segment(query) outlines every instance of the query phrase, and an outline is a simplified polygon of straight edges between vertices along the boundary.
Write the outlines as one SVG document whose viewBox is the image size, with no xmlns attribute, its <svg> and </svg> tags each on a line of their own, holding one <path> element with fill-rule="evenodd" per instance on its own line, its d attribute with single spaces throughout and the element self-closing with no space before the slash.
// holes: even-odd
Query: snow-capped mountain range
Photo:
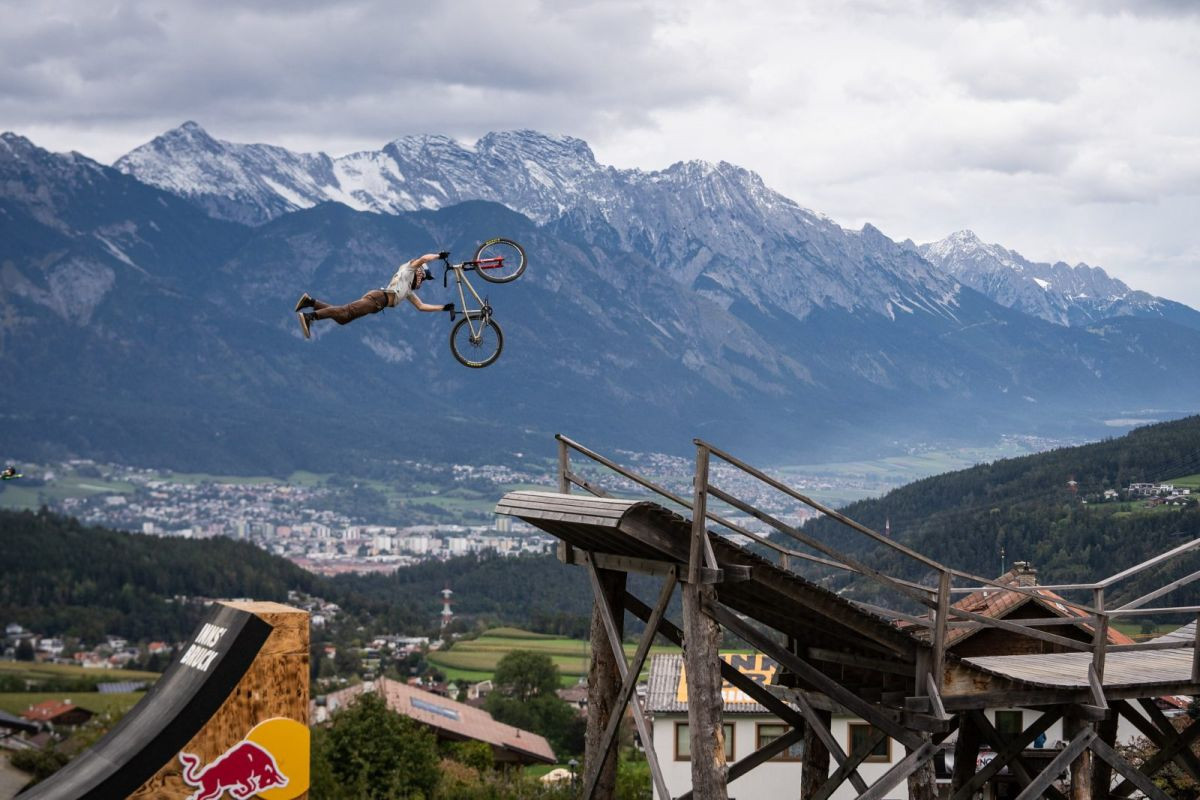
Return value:
<svg viewBox="0 0 1200 800">
<path fill-rule="evenodd" d="M 128 153 L 114 164 L 117 169 L 194 202 L 214 217 L 255 225 L 324 202 L 338 202 L 360 211 L 391 214 L 446 207 L 466 200 L 496 201 L 544 225 L 570 214 L 600 237 L 614 237 L 622 247 L 643 252 L 678 280 L 726 307 L 741 298 L 758 307 L 779 306 L 801 319 L 815 308 L 865 309 L 890 317 L 917 309 L 953 317 L 959 282 L 1001 304 L 1061 325 L 1077 325 L 1115 316 L 1165 317 L 1200 328 L 1200 315 L 1183 305 L 1135 291 L 1095 266 L 1035 263 L 999 245 L 985 244 L 968 230 L 917 248 L 896 244 L 869 225 L 860 232 L 846 230 L 767 187 L 758 175 L 727 163 L 679 162 L 656 172 L 599 165 L 586 141 L 525 130 L 489 133 L 470 146 L 440 135 L 400 137 L 378 150 L 333 157 L 322 153 L 298 153 L 269 144 L 242 144 L 218 140 L 191 121 Z M 913 249 L 937 269 L 908 254 Z"/>
<path fill-rule="evenodd" d="M 1200 314 L 1176 303 L 1110 306 L 1121 316 L 1070 326 L 1027 310 L 1011 296 L 941 264 L 976 245 L 962 234 L 924 254 L 911 242 L 897 243 L 872 226 L 850 231 L 769 189 L 757 175 L 727 163 L 681 162 L 651 173 L 599 165 L 584 142 L 525 131 L 491 134 L 470 147 L 440 137 L 412 137 L 344 158 L 221 142 L 189 123 L 107 167 L 78 154 L 54 154 L 15 134 L 0 135 L 0 378 L 0 407 L 22 410 L 0 418 L 0 439 L 9 445 L 136 463 L 289 471 L 307 462 L 314 442 L 336 442 L 339 463 L 441 454 L 475 460 L 479 444 L 526 451 L 559 430 L 615 447 L 674 450 L 697 434 L 772 458 L 858 456 L 887 442 L 980 442 L 1011 431 L 1057 436 L 1105 434 L 1104 420 L 1148 408 L 1191 410 L 1200 394 Z M 503 358 L 485 371 L 464 370 L 447 354 L 445 319 L 393 310 L 343 328 L 324 324 L 310 343 L 302 340 L 291 305 L 303 290 L 336 303 L 384 283 L 398 260 L 444 248 L 460 254 L 497 233 L 519 239 L 531 254 L 531 267 L 519 282 L 491 289 L 506 342 Z M 1101 291 L 1097 276 L 1085 293 L 1039 271 L 1034 276 L 1072 301 Z M 421 290 L 434 303 L 457 300 L 437 282 Z"/>
<path fill-rule="evenodd" d="M 1047 263 L 1032 262 L 1020 254 L 997 244 L 985 244 L 972 231 L 964 230 L 918 248 L 923 256 L 952 275 L 958 280 L 1001 304 L 1061 325 L 1079 325 L 1119 316 L 1163 317 L 1196 327 L 1196 312 L 1185 305 L 1134 290 L 1102 269 L 1081 263 L 1072 266 L 1063 262 Z"/>
</svg>

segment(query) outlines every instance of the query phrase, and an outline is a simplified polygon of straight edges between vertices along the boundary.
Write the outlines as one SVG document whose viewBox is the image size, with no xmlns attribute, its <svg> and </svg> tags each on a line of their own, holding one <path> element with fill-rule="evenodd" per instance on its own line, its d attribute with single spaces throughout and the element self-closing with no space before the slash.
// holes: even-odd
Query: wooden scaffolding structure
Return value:
<svg viewBox="0 0 1200 800">
<path fill-rule="evenodd" d="M 1151 778 L 1173 762 L 1200 781 L 1200 763 L 1190 750 L 1200 725 L 1177 732 L 1151 699 L 1168 695 L 1200 695 L 1200 626 L 1156 642 L 1114 646 L 1107 635 L 1111 619 L 1132 615 L 1200 614 L 1200 607 L 1149 608 L 1151 602 L 1200 577 L 1199 571 L 1113 609 L 1105 606 L 1105 593 L 1118 582 L 1200 546 L 1200 538 L 1098 582 L 1036 588 L 1090 593 L 1090 602 L 1071 602 L 1073 617 L 1014 620 L 989 617 L 955 606 L 952 597 L 992 589 L 1035 595 L 1036 590 L 1009 585 L 947 567 L 815 501 L 724 451 L 697 439 L 692 497 L 681 496 L 561 435 L 558 440 L 558 492 L 516 491 L 502 497 L 496 512 L 520 518 L 558 538 L 560 560 L 586 569 L 594 595 L 587 744 L 581 797 L 607 800 L 615 794 L 617 732 L 628 709 L 644 745 L 658 798 L 671 798 L 659 766 L 649 721 L 636 697 L 636 682 L 656 636 L 684 647 L 691 746 L 692 790 L 679 797 L 727 800 L 727 784 L 803 739 L 801 800 L 825 800 L 848 781 L 860 800 L 877 800 L 906 780 L 911 800 L 937 798 L 932 759 L 941 743 L 956 733 L 950 800 L 968 800 L 1005 766 L 1023 787 L 1017 800 L 1066 799 L 1055 783 L 1069 770 L 1072 800 L 1128 797 L 1135 789 L 1154 800 L 1169 800 Z M 844 524 L 850 530 L 919 562 L 932 578 L 930 586 L 889 576 L 713 484 L 712 459 Z M 736 686 L 791 727 L 788 733 L 729 765 L 723 747 L 721 682 Z M 876 581 L 928 611 L 917 615 L 848 600 L 788 569 L 795 558 Z M 947 651 L 947 631 L 986 625 L 1046 643 L 1054 653 L 963 658 Z M 717 655 L 721 628 L 782 665 L 777 685 L 763 688 Z M 619 498 L 573 469 L 572 453 L 651 493 L 655 500 Z M 1127 719 L 1161 750 L 1137 768 L 1114 749 L 1118 715 Z M 1069 739 L 1058 755 L 1040 770 L 1023 757 L 1024 748 L 1060 718 Z M 997 705 L 1027 707 L 1041 713 L 1019 736 L 1000 736 L 983 712 Z M 869 785 L 857 769 L 885 736 L 904 745 L 906 756 Z M 854 752 L 845 752 L 830 731 L 831 713 L 852 714 L 871 724 L 873 733 Z M 711 510 L 710 498 L 739 511 L 806 548 L 787 547 Z M 662 585 L 652 606 L 627 591 L 628 573 L 654 576 Z M 626 611 L 646 624 L 634 654 L 627 660 L 622 644 Z M 1055 625 L 1083 623 L 1095 633 L 1088 643 L 1052 632 Z M 665 617 L 676 587 L 682 595 L 682 628 Z M 734 535 L 777 553 L 777 564 L 733 540 Z M 997 755 L 977 770 L 977 753 L 987 744 Z"/>
</svg>

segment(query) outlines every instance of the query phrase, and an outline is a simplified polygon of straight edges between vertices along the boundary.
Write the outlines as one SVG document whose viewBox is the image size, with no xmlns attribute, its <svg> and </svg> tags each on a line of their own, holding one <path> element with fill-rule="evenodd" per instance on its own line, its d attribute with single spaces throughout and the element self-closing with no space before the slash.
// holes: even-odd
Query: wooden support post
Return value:
<svg viewBox="0 0 1200 800">
<path fill-rule="evenodd" d="M 571 485 L 568 476 L 570 472 L 569 457 L 569 449 L 567 443 L 560 438 L 557 443 L 558 445 L 558 491 L 563 494 L 571 494 Z"/>
<path fill-rule="evenodd" d="M 720 664 L 722 677 L 775 714 L 783 721 L 795 727 L 803 727 L 806 732 L 812 732 L 821 740 L 840 766 L 848 763 L 848 756 L 829 730 L 830 719 L 819 716 L 822 712 L 814 708 L 803 695 L 797 695 L 794 701 L 800 710 L 799 714 L 780 699 L 729 664 L 721 659 Z M 625 599 L 627 609 L 638 618 L 646 622 L 651 618 L 651 609 L 637 598 L 627 592 Z M 658 632 L 676 645 L 682 646 L 684 641 L 682 631 L 667 619 L 659 621 Z M 865 792 L 868 786 L 852 765 L 845 773 L 857 792 Z"/>
<path fill-rule="evenodd" d="M 706 447 L 698 444 L 693 482 L 692 524 L 687 579 L 687 584 L 696 584 L 700 582 L 700 568 L 704 566 L 705 546 L 707 539 L 706 515 L 707 511 L 709 452 Z M 707 564 L 715 568 L 717 564 Z"/>
<path fill-rule="evenodd" d="M 1105 600 L 1104 587 L 1093 590 L 1093 602 L 1097 619 L 1094 626 L 1093 645 L 1093 665 L 1098 679 L 1102 686 L 1105 672 L 1106 651 L 1108 643 L 1108 634 L 1109 620 L 1107 614 L 1103 613 L 1105 609 Z"/>
<path fill-rule="evenodd" d="M 933 760 L 929 757 L 921 763 L 915 766 L 913 771 L 907 776 L 908 800 L 938 800 L 938 790 L 936 782 L 936 772 Z M 920 749 L 906 748 L 907 754 L 911 756 L 925 748 L 929 748 L 930 755 L 936 752 L 936 748 L 932 745 L 930 734 L 921 734 L 924 741 Z"/>
<path fill-rule="evenodd" d="M 1093 767 L 1091 750 L 1085 747 L 1078 752 L 1071 764 L 1071 800 L 1093 800 Z M 1070 738 L 1073 742 L 1080 739 L 1086 735 L 1089 743 L 1096 733 L 1090 724 L 1069 715 L 1064 720 L 1064 735 Z"/>
<path fill-rule="evenodd" d="M 1031 726 L 1012 740 L 1004 740 L 981 711 L 973 710 L 966 714 L 981 739 L 989 744 L 997 754 L 992 760 L 970 778 L 964 786 L 954 793 L 951 800 L 967 800 L 1003 767 L 1008 766 L 1022 786 L 1028 786 L 1034 779 L 1021 756 L 1022 750 L 1035 739 L 1037 735 L 1048 729 L 1062 714 L 1057 708 L 1043 713 Z M 1064 796 L 1049 785 L 1042 792 L 1055 800 L 1063 800 Z"/>
<path fill-rule="evenodd" d="M 673 570 L 663 582 L 658 601 L 650 616 L 633 658 L 627 670 L 612 713 L 597 746 L 589 749 L 582 797 L 591 798 L 598 780 L 601 766 L 600 758 L 607 762 L 609 754 L 618 737 L 619 728 L 626 706 L 634 699 L 638 678 L 656 634 L 659 622 L 666 610 L 676 583 Z"/>
<path fill-rule="evenodd" d="M 1193 655 L 1191 674 L 1191 681 L 1194 683 L 1200 683 L 1200 613 L 1197 613 L 1195 620 Z"/>
<path fill-rule="evenodd" d="M 1033 781 L 1022 790 L 1015 800 L 1035 800 L 1050 788 L 1052 783 L 1076 760 L 1079 754 L 1085 750 L 1096 737 L 1095 732 L 1088 726 L 1082 726 L 1068 744 Z M 1074 795 L 1071 800 L 1083 800 Z"/>
<path fill-rule="evenodd" d="M 950 796 L 954 798 L 976 772 L 979 749 L 979 733 L 967 714 L 959 714 L 958 735 L 955 745 L 954 754 L 954 766 L 951 778 L 950 791 Z"/>
<path fill-rule="evenodd" d="M 931 670 L 934 679 L 939 690 L 943 684 L 946 641 L 946 627 L 948 623 L 949 613 L 951 576 L 949 570 L 942 570 L 939 576 L 939 583 L 933 633 L 933 646 Z"/>
<path fill-rule="evenodd" d="M 619 675 L 620 681 L 624 684 L 630 677 L 622 642 L 622 637 L 614 620 L 618 612 L 623 617 L 624 610 L 622 606 L 613 607 L 603 592 L 598 569 L 589 560 L 588 572 L 597 601 L 597 605 Z M 629 704 L 629 708 L 646 754 L 653 782 L 661 797 L 669 797 L 656 754 L 649 724 L 641 706 L 636 701 Z M 614 714 L 622 711 L 614 706 Z M 636 674 L 632 679 L 636 683 Z"/>
<path fill-rule="evenodd" d="M 812 800 L 817 791 L 829 775 L 830 753 L 823 740 L 818 734 L 815 726 L 810 724 L 804 727 L 804 751 L 802 760 L 800 800 Z M 833 713 L 814 709 L 826 731 L 831 727 Z"/>
<path fill-rule="evenodd" d="M 1172 800 L 1169 796 L 1149 779 L 1131 765 L 1107 743 L 1096 737 L 1090 746 L 1100 760 L 1115 769 L 1151 800 Z"/>
<path fill-rule="evenodd" d="M 588 775 L 595 771 L 594 791 L 589 800 L 611 800 L 616 796 L 617 750 L 609 750 L 601 766 L 596 766 L 604 732 L 613 716 L 620 717 L 625 709 L 618 706 L 618 697 L 622 683 L 621 672 L 610 643 L 600 603 L 605 602 L 611 607 L 623 608 L 627 573 L 596 569 L 600 589 L 596 593 L 590 629 L 591 655 L 588 673 L 588 712 L 585 745 L 585 769 Z M 618 635 L 623 634 L 624 614 L 614 615 Z"/>
<path fill-rule="evenodd" d="M 694 796 L 703 800 L 727 800 L 727 776 L 722 719 L 722 682 L 718 649 L 720 637 L 718 624 L 705 612 L 705 606 L 715 602 L 716 592 L 714 586 L 691 581 L 682 586 L 684 634 L 684 653 L 688 699 L 688 718 L 691 749 L 691 771 Z M 697 565 L 699 540 L 693 538 L 692 565 Z M 697 514 L 696 518 L 703 523 L 703 517 Z"/>
<path fill-rule="evenodd" d="M 1095 758 L 1094 762 L 1093 791 L 1095 800 L 1109 800 L 1112 776 L 1112 764 L 1104 758 Z M 1114 745 L 1116 739 L 1119 719 L 1117 714 L 1113 714 L 1110 718 L 1097 723 L 1098 741 L 1102 742 L 1110 748 Z M 1099 753 L 1094 742 L 1092 750 Z"/>
</svg>

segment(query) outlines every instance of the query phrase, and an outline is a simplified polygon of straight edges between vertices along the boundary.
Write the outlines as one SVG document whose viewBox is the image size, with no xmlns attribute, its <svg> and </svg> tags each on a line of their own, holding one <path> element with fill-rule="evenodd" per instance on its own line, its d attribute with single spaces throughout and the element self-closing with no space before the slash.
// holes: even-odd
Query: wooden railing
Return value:
<svg viewBox="0 0 1200 800">
<path fill-rule="evenodd" d="M 562 435 L 558 435 L 559 492 L 569 493 L 573 485 L 600 497 L 612 494 L 572 471 L 570 455 L 575 452 L 692 513 L 687 581 L 695 582 L 719 569 L 706 522 L 712 522 L 778 553 L 785 569 L 792 557 L 866 577 L 929 609 L 929 616 L 918 616 L 864 603 L 863 608 L 931 630 L 929 659 L 918 659 L 916 682 L 917 695 L 936 694 L 944 669 L 948 629 L 984 625 L 1047 642 L 1068 650 L 1091 652 L 1090 679 L 1096 704 L 1105 708 L 1102 688 L 1106 654 L 1112 652 L 1193 647 L 1192 682 L 1200 682 L 1200 606 L 1145 608 L 1146 604 L 1200 578 L 1200 571 L 1171 582 L 1117 608 L 1106 609 L 1106 591 L 1121 581 L 1200 547 L 1200 537 L 1097 582 L 1026 587 L 1011 585 L 946 566 L 820 503 L 736 457 L 700 439 L 695 439 L 696 452 L 692 498 L 685 498 Z M 711 462 L 715 458 L 867 538 L 921 564 L 937 576 L 937 588 L 891 576 L 787 523 L 711 483 Z M 1091 591 L 1091 603 L 1067 601 L 1077 617 L 1022 620 L 997 619 L 954 607 L 951 596 L 995 589 L 1047 600 L 1041 591 Z M 1190 614 L 1196 618 L 1198 634 L 1189 639 L 1121 645 L 1108 644 L 1110 619 L 1138 615 Z M 821 555 L 787 547 L 711 510 L 709 497 L 726 504 Z M 1040 628 L 1082 623 L 1093 627 L 1093 640 L 1087 644 Z M 953 587 L 955 579 L 972 582 L 971 586 Z"/>
</svg>

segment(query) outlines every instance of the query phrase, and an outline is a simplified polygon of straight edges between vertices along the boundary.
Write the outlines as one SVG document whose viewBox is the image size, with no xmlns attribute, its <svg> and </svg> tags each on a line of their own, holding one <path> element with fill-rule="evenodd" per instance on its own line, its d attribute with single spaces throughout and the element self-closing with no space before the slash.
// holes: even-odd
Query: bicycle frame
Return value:
<svg viewBox="0 0 1200 800">
<path fill-rule="evenodd" d="M 447 275 L 451 270 L 455 275 L 462 313 L 466 316 L 471 333 L 472 342 L 478 340 L 491 315 L 492 310 L 489 303 L 479 295 L 467 278 L 465 272 L 477 268 L 472 262 L 465 262 L 457 264 L 451 264 L 446 260 L 446 271 L 443 275 L 443 280 L 445 284 Z M 479 306 L 478 310 L 470 310 L 467 305 L 464 290 L 464 284 Z"/>
</svg>

